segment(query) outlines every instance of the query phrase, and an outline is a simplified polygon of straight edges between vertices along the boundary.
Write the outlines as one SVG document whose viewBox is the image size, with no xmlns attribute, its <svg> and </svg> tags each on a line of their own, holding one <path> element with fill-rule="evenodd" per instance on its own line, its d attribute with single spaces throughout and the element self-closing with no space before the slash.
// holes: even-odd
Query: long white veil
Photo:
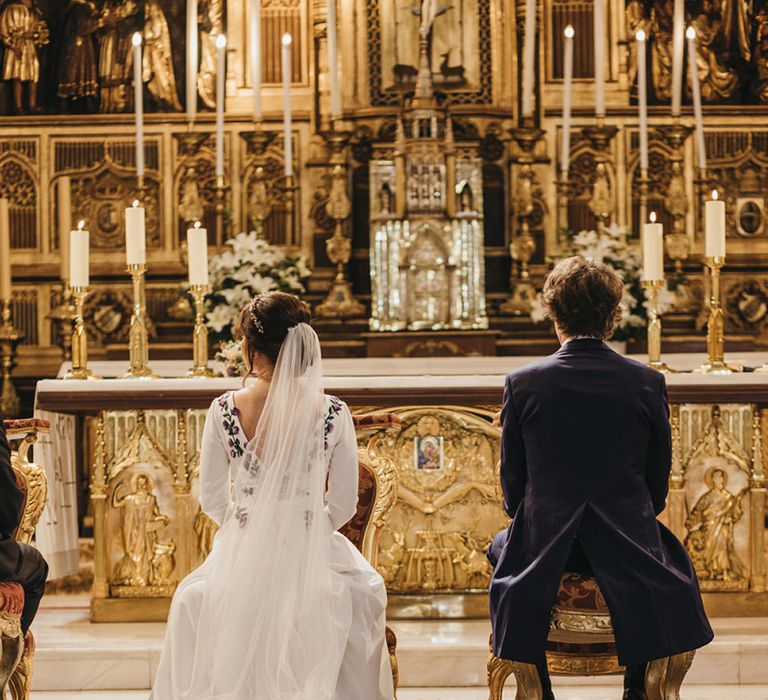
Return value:
<svg viewBox="0 0 768 700">
<path fill-rule="evenodd" d="M 324 450 L 325 403 L 319 339 L 309 325 L 302 323 L 290 329 L 279 354 L 268 397 L 255 434 L 248 444 L 234 485 L 233 504 L 216 539 L 200 616 L 192 682 L 184 697 L 196 700 L 332 700 L 352 616 L 350 596 L 340 595 L 344 582 L 330 567 L 331 523 L 325 509 L 326 465 Z"/>
</svg>

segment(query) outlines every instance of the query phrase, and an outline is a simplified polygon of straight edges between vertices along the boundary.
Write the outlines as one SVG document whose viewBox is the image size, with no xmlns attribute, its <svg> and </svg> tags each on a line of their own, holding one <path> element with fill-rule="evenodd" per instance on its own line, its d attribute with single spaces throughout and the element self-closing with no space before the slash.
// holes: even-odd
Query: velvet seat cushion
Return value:
<svg viewBox="0 0 768 700">
<path fill-rule="evenodd" d="M 21 617 L 24 605 L 24 591 L 21 585 L 17 583 L 0 582 L 0 614 L 6 617 Z"/>
<path fill-rule="evenodd" d="M 596 581 L 593 577 L 579 573 L 567 572 L 562 575 L 556 598 L 555 607 L 570 611 L 589 612 L 601 614 L 609 614 L 606 601 Z"/>
</svg>

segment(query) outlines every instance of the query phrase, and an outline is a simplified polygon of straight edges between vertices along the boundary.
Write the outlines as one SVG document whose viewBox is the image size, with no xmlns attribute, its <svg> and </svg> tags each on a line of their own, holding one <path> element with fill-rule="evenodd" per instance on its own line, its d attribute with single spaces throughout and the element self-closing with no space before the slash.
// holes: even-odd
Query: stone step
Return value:
<svg viewBox="0 0 768 700">
<path fill-rule="evenodd" d="M 39 615 L 34 627 L 37 643 L 33 689 L 37 691 L 124 690 L 144 691 L 149 689 L 157 667 L 164 633 L 164 625 L 155 623 L 90 624 L 86 604 L 53 605 L 49 602 Z M 489 624 L 484 621 L 412 621 L 394 620 L 391 624 L 399 639 L 398 650 L 402 688 L 469 688 L 467 698 L 474 698 L 471 689 L 483 688 L 485 684 Z M 688 685 L 714 686 L 729 685 L 768 685 L 768 618 L 722 618 L 712 621 L 718 637 L 714 642 L 698 654 L 687 680 Z M 619 679 L 610 677 L 559 679 L 568 686 L 608 690 L 618 687 Z M 424 691 L 424 698 L 442 698 L 441 691 Z M 417 696 L 400 696 L 416 700 Z M 583 695 L 590 698 L 604 696 Z"/>
</svg>

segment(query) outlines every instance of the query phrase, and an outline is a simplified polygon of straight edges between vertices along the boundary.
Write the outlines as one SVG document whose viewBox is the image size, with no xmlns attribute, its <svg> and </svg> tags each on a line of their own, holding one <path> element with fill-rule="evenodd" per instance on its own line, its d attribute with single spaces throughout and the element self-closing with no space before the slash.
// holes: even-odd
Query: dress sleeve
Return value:
<svg viewBox="0 0 768 700">
<path fill-rule="evenodd" d="M 220 433 L 217 423 L 221 418 L 215 400 L 209 409 L 204 426 L 200 456 L 200 499 L 203 512 L 219 525 L 221 525 L 231 500 L 231 485 L 229 461 L 229 455 Z"/>
<path fill-rule="evenodd" d="M 331 420 L 336 421 L 335 430 L 339 431 L 337 440 L 332 452 L 329 467 L 328 489 L 326 495 L 326 511 L 329 515 L 333 528 L 337 530 L 349 521 L 355 515 L 358 499 L 358 485 L 359 479 L 356 436 L 353 422 L 348 407 L 344 404 L 341 412 Z"/>
</svg>

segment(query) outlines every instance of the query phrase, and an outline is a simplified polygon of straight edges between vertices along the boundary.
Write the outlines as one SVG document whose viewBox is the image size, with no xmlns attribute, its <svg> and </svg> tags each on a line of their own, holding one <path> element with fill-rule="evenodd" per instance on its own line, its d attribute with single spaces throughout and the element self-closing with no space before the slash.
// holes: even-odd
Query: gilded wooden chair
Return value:
<svg viewBox="0 0 768 700">
<path fill-rule="evenodd" d="M 377 566 L 379 534 L 386 523 L 397 498 L 397 473 L 391 461 L 382 457 L 375 457 L 369 453 L 366 447 L 358 449 L 359 471 L 358 507 L 355 516 L 340 531 L 354 544 L 373 567 Z M 359 442 L 363 442 L 366 435 L 372 432 L 397 426 L 400 421 L 395 415 L 383 413 L 353 416 Z M 395 633 L 387 626 L 386 631 L 386 640 L 391 662 L 395 691 L 400 680 L 396 653 L 397 641 Z"/>
<path fill-rule="evenodd" d="M 3 699 L 8 688 L 12 700 L 29 700 L 33 658 L 35 646 L 31 631 L 22 639 L 21 628 L 21 615 L 24 603 L 24 591 L 19 584 L 0 581 L 0 688 Z M 21 521 L 15 535 L 17 541 L 29 543 L 34 535 L 35 528 L 44 509 L 47 496 L 47 483 L 44 470 L 29 460 L 29 452 L 38 435 L 49 431 L 49 422 L 36 419 L 5 420 L 7 436 L 12 447 L 11 462 L 19 488 L 25 493 L 25 499 Z"/>
<path fill-rule="evenodd" d="M 621 674 L 624 670 L 618 663 L 611 619 L 605 599 L 595 579 L 578 573 L 565 573 L 562 578 L 550 620 L 550 629 L 546 650 L 551 675 L 582 676 Z M 499 659 L 491 652 L 487 667 L 488 675 L 489 700 L 502 700 L 505 682 L 513 673 L 517 682 L 516 700 L 542 700 L 542 691 L 535 665 Z M 679 700 L 680 688 L 694 658 L 694 651 L 652 661 L 648 666 L 645 682 L 647 700 Z"/>
</svg>

